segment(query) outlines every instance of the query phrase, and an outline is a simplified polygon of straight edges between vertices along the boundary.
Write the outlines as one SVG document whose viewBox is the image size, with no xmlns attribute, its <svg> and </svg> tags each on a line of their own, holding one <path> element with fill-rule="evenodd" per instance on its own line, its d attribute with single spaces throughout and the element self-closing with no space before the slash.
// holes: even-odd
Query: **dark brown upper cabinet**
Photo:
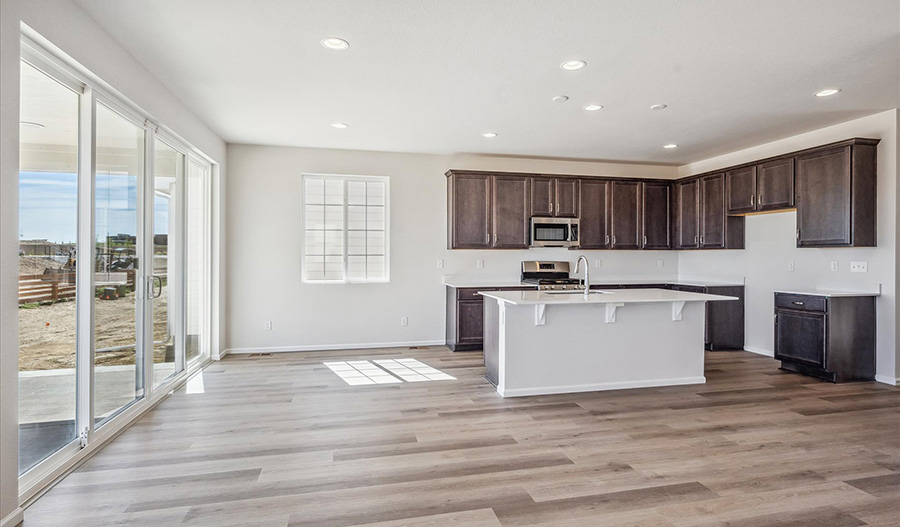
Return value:
<svg viewBox="0 0 900 527">
<path fill-rule="evenodd" d="M 606 180 L 594 179 L 582 179 L 580 185 L 580 240 L 579 249 L 608 249 L 610 244 L 609 217 L 608 213 L 609 205 L 609 192 L 610 182 Z"/>
<path fill-rule="evenodd" d="M 675 249 L 687 249 L 699 247 L 699 216 L 698 212 L 699 196 L 699 181 L 695 179 L 684 181 L 675 182 Z"/>
<path fill-rule="evenodd" d="M 844 246 L 871 247 L 876 245 L 876 147 L 878 140 L 865 139 L 855 139 L 798 154 L 796 158 L 797 247 L 839 247 Z"/>
<path fill-rule="evenodd" d="M 756 166 L 750 166 L 737 169 L 726 172 L 726 185 L 727 189 L 726 196 L 728 214 L 734 214 L 751 213 L 756 211 L 756 198 L 757 170 Z"/>
<path fill-rule="evenodd" d="M 671 184 L 664 182 L 643 182 L 642 187 L 642 221 L 643 235 L 641 245 L 642 249 L 650 249 L 659 250 L 671 248 Z"/>
<path fill-rule="evenodd" d="M 750 166 L 737 168 L 726 172 L 726 198 L 727 214 L 732 215 L 749 214 L 757 212 L 790 209 L 794 207 L 794 160 L 791 156 Z"/>
<path fill-rule="evenodd" d="M 493 234 L 491 247 L 501 249 L 524 249 L 529 247 L 529 211 L 531 203 L 531 191 L 530 178 L 523 176 L 517 176 L 497 175 L 492 177 L 492 228 Z"/>
<path fill-rule="evenodd" d="M 492 179 L 491 175 L 476 173 L 455 172 L 448 174 L 448 248 L 453 249 L 486 249 L 491 247 L 492 241 L 491 233 L 492 207 L 491 191 L 492 187 Z"/>
<path fill-rule="evenodd" d="M 757 190 L 756 211 L 764 211 L 790 209 L 795 206 L 794 192 L 795 188 L 795 165 L 794 158 L 785 158 L 764 163 L 757 165 Z"/>
<path fill-rule="evenodd" d="M 578 217 L 579 191 L 579 179 L 570 177 L 555 178 L 547 177 L 532 177 L 531 182 L 532 203 L 531 208 L 531 216 L 546 217 Z"/>
<path fill-rule="evenodd" d="M 717 174 L 700 178 L 699 183 L 700 202 L 699 231 L 699 248 L 725 248 L 725 174 Z"/>
<path fill-rule="evenodd" d="M 610 204 L 611 244 L 612 249 L 640 249 L 642 244 L 641 227 L 641 181 L 612 181 Z"/>
</svg>

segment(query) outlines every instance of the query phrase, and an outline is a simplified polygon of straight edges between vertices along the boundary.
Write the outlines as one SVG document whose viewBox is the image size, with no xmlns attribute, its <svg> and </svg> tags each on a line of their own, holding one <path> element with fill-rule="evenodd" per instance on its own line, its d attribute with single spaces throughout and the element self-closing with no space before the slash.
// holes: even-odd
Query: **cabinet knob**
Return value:
<svg viewBox="0 0 900 527">
<path fill-rule="evenodd" d="M 607 234 L 605 236 L 605 243 L 608 245 L 610 242 L 610 236 L 611 235 Z"/>
<path fill-rule="evenodd" d="M 646 246 L 647 244 L 647 236 L 645 236 L 647 235 L 643 236 L 643 245 Z"/>
<path fill-rule="evenodd" d="M 754 207 L 755 205 L 755 201 L 754 203 L 755 196 L 753 195 L 751 195 L 751 207 Z"/>
<path fill-rule="evenodd" d="M 757 203 L 759 205 L 763 204 L 762 203 L 762 196 L 761 191 L 758 196 Z"/>
</svg>

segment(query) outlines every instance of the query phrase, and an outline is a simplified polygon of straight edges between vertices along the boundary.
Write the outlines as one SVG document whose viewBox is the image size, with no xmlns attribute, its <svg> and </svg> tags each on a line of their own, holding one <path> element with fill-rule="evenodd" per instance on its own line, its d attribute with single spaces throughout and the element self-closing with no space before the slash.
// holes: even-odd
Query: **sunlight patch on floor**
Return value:
<svg viewBox="0 0 900 527">
<path fill-rule="evenodd" d="M 424 382 L 442 380 L 455 380 L 455 378 L 414 359 L 406 358 L 402 359 L 376 360 L 374 362 L 366 360 L 346 361 L 331 361 L 322 363 L 349 385 L 392 384 L 406 382 Z"/>
</svg>

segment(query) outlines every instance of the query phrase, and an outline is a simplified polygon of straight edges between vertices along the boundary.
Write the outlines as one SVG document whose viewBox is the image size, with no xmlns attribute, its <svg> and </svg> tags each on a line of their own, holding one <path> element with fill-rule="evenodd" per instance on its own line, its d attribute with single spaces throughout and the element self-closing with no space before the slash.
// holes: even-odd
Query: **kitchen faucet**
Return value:
<svg viewBox="0 0 900 527">
<path fill-rule="evenodd" d="M 584 261 L 584 295 L 585 299 L 589 299 L 590 291 L 589 263 L 585 255 L 580 255 L 576 261 L 574 272 L 578 274 L 581 262 Z"/>
</svg>

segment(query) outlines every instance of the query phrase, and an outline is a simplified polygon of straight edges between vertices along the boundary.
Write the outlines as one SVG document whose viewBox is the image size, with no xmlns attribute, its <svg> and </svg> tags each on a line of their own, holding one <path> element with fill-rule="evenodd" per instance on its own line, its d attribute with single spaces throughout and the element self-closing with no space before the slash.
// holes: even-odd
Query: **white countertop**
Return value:
<svg viewBox="0 0 900 527">
<path fill-rule="evenodd" d="M 627 289 L 623 290 L 594 291 L 586 300 L 582 292 L 563 294 L 558 294 L 535 291 L 498 291 L 480 292 L 481 295 L 513 305 L 574 305 L 624 303 L 639 303 L 717 301 L 738 300 L 736 297 L 683 292 L 660 289 Z"/>
<path fill-rule="evenodd" d="M 735 281 L 720 281 L 700 279 L 682 279 L 671 277 L 663 277 L 659 278 L 649 277 L 645 278 L 629 277 L 602 276 L 592 279 L 592 285 L 640 285 L 671 284 L 706 287 L 723 286 L 744 286 L 743 282 Z M 506 287 L 519 287 L 523 285 L 518 278 L 488 277 L 457 275 L 446 275 L 443 280 L 443 284 L 450 287 L 463 288 L 491 287 L 495 288 Z"/>
<path fill-rule="evenodd" d="M 830 297 L 851 297 L 880 296 L 879 292 L 848 291 L 820 289 L 793 289 L 789 290 L 777 290 L 774 292 L 779 293 L 794 294 L 815 296 Z"/>
</svg>

